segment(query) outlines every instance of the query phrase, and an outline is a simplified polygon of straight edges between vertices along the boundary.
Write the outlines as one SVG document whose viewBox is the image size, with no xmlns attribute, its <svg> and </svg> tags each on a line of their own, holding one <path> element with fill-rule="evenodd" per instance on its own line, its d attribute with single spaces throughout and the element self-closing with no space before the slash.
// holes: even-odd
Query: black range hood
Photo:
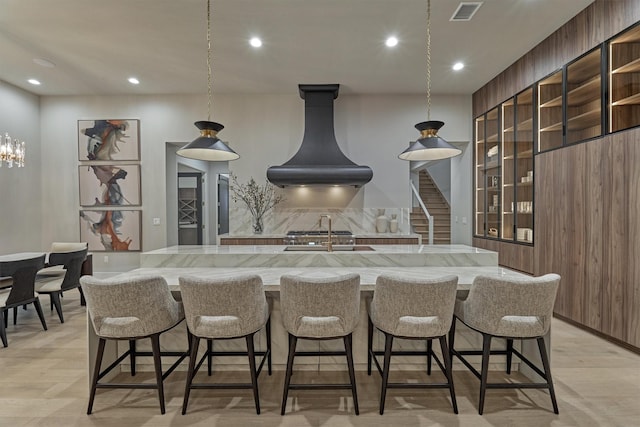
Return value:
<svg viewBox="0 0 640 427">
<path fill-rule="evenodd" d="M 333 103 L 338 96 L 339 84 L 324 84 L 322 85 L 299 85 L 299 93 L 301 98 L 305 100 L 305 128 L 303 140 L 300 147 L 295 155 L 283 165 L 269 167 L 267 171 L 267 179 L 273 184 L 281 187 L 290 186 L 313 185 L 336 185 L 360 187 L 370 181 L 373 175 L 372 169 L 367 166 L 359 166 L 346 157 L 337 144 L 334 129 L 334 116 Z"/>
</svg>

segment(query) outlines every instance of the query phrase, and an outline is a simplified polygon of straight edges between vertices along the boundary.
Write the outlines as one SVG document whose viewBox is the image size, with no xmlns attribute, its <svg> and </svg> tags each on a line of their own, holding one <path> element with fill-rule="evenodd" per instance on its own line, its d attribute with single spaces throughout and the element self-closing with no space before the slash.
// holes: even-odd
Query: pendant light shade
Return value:
<svg viewBox="0 0 640 427">
<path fill-rule="evenodd" d="M 183 157 L 192 159 L 208 161 L 230 161 L 238 159 L 240 156 L 225 143 L 217 137 L 217 133 L 225 127 L 222 124 L 211 121 L 212 85 L 211 32 L 211 0 L 207 0 L 207 70 L 208 82 L 207 86 L 208 96 L 208 110 L 207 121 L 198 121 L 193 124 L 200 130 L 200 136 L 188 144 L 179 149 L 176 154 Z"/>
<path fill-rule="evenodd" d="M 200 136 L 188 144 L 178 150 L 177 154 L 183 157 L 199 160 L 212 161 L 230 161 L 238 159 L 240 156 L 217 137 L 217 133 L 225 127 L 222 124 L 209 121 L 199 121 L 194 124 L 201 132 Z"/>
<path fill-rule="evenodd" d="M 426 59 L 427 95 L 427 121 L 421 122 L 415 125 L 416 129 L 421 132 L 421 137 L 414 142 L 410 143 L 410 146 L 398 156 L 399 159 L 410 161 L 428 161 L 444 159 L 456 156 L 462 153 L 462 150 L 453 146 L 437 135 L 438 130 L 445 124 L 441 121 L 430 121 L 431 101 L 431 0 L 427 0 L 427 55 Z"/>
<path fill-rule="evenodd" d="M 427 161 L 438 160 L 453 157 L 461 154 L 462 150 L 455 147 L 437 135 L 437 131 L 445 124 L 441 121 L 425 121 L 415 125 L 416 129 L 421 132 L 421 137 L 414 142 L 403 152 L 398 156 L 400 159 L 410 161 Z"/>
</svg>

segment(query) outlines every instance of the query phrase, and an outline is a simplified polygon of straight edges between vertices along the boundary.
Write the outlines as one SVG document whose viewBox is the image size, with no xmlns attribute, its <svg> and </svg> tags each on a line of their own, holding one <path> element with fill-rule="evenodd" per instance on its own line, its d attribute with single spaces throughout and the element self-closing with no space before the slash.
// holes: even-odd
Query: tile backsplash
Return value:
<svg viewBox="0 0 640 427">
<path fill-rule="evenodd" d="M 326 229 L 327 225 L 326 221 L 319 228 L 319 217 L 323 214 L 329 214 L 332 218 L 332 230 L 348 230 L 355 234 L 377 234 L 376 225 L 376 220 L 382 208 L 334 208 L 280 209 L 276 208 L 264 216 L 263 221 L 264 227 L 263 234 L 284 234 L 290 230 L 309 230 Z M 244 206 L 232 203 L 229 212 L 229 235 L 253 235 L 252 216 Z M 398 225 L 398 234 L 410 234 L 409 219 L 409 208 L 384 208 L 384 215 L 390 220 L 393 214 L 397 215 Z"/>
</svg>

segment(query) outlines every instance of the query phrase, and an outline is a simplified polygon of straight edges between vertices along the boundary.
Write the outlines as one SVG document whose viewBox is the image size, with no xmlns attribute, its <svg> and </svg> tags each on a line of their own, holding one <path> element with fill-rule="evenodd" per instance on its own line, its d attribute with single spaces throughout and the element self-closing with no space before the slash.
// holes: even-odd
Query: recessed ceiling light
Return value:
<svg viewBox="0 0 640 427">
<path fill-rule="evenodd" d="M 454 64 L 452 68 L 456 71 L 462 70 L 464 67 L 464 63 L 460 62 L 458 62 Z"/>
<path fill-rule="evenodd" d="M 54 68 L 55 66 L 56 65 L 52 62 L 46 59 L 42 58 L 35 58 L 34 57 L 33 62 L 43 67 L 50 68 Z"/>
<path fill-rule="evenodd" d="M 261 47 L 262 46 L 262 42 L 261 39 L 257 37 L 252 37 L 249 42 L 252 47 L 257 48 Z"/>
<path fill-rule="evenodd" d="M 39 85 L 41 84 L 40 81 L 39 81 L 35 79 L 29 79 L 28 82 L 33 85 Z"/>
<path fill-rule="evenodd" d="M 131 77 L 128 79 L 129 83 L 130 83 L 134 85 L 138 85 L 140 83 L 138 79 L 134 77 Z"/>
<path fill-rule="evenodd" d="M 393 47 L 397 46 L 398 42 L 398 40 L 396 37 L 392 36 L 390 38 L 389 36 L 385 42 L 385 43 L 387 47 Z"/>
</svg>

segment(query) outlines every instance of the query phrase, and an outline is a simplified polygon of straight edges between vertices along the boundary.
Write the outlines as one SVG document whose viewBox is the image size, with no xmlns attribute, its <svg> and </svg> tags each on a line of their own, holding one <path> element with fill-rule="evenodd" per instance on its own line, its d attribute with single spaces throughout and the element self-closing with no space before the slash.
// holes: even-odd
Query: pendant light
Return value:
<svg viewBox="0 0 640 427">
<path fill-rule="evenodd" d="M 178 150 L 177 154 L 183 157 L 192 159 L 210 161 L 229 161 L 238 159 L 240 156 L 217 137 L 217 133 L 225 127 L 222 124 L 211 121 L 212 80 L 211 51 L 211 0 L 207 0 L 207 63 L 208 79 L 207 83 L 208 95 L 208 116 L 207 121 L 199 121 L 195 122 L 195 126 L 200 130 L 200 136 L 188 144 Z"/>
<path fill-rule="evenodd" d="M 430 121 L 431 99 L 431 0 L 427 0 L 427 121 L 416 124 L 415 127 L 421 133 L 421 137 L 414 142 L 410 143 L 410 146 L 398 156 L 400 159 L 410 161 L 424 161 L 445 159 L 456 156 L 462 153 L 461 149 L 455 147 L 437 135 L 438 130 L 445 124 L 441 121 Z"/>
</svg>

